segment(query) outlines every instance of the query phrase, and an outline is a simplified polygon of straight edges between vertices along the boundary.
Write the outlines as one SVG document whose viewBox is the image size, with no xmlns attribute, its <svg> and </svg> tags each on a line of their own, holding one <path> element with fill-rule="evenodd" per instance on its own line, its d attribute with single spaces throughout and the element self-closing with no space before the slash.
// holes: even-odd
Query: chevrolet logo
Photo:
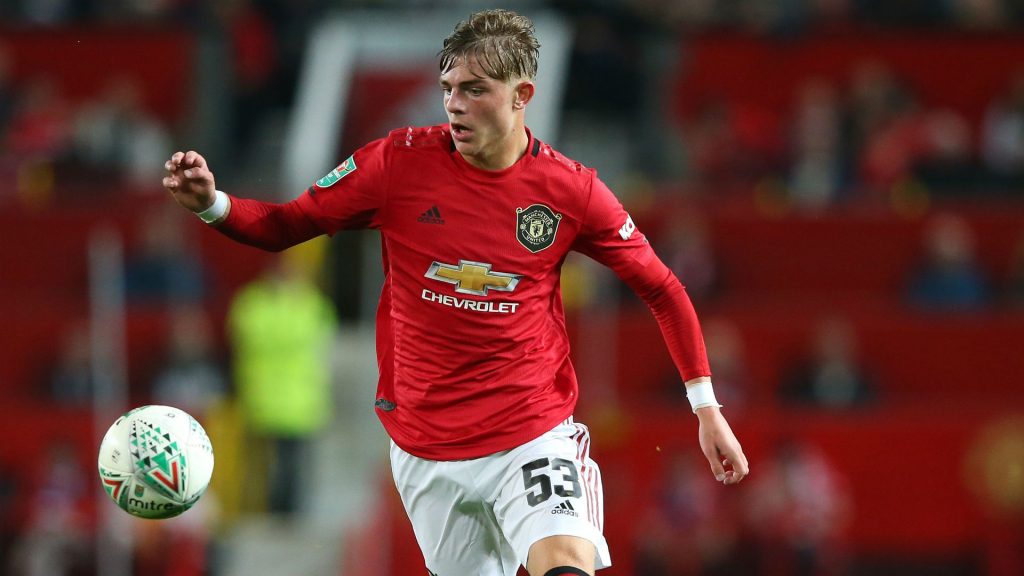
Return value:
<svg viewBox="0 0 1024 576">
<path fill-rule="evenodd" d="M 460 260 L 457 266 L 434 261 L 426 273 L 424 277 L 456 285 L 455 291 L 459 293 L 486 296 L 490 290 L 511 292 L 515 289 L 522 275 L 491 271 L 491 264 Z"/>
</svg>

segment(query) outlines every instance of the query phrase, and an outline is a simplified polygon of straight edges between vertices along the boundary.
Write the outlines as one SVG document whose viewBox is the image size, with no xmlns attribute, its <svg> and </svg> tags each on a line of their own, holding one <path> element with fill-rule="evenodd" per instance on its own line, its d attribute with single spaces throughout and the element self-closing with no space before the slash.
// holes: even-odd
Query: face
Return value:
<svg viewBox="0 0 1024 576">
<path fill-rule="evenodd" d="M 477 64 L 475 58 L 471 57 L 466 60 L 460 60 L 439 78 L 444 97 L 444 103 L 456 149 L 468 162 L 480 168 L 491 170 L 499 170 L 510 166 L 522 155 L 528 142 L 524 126 L 524 106 L 533 93 L 533 84 L 527 81 L 505 82 L 487 76 Z"/>
</svg>

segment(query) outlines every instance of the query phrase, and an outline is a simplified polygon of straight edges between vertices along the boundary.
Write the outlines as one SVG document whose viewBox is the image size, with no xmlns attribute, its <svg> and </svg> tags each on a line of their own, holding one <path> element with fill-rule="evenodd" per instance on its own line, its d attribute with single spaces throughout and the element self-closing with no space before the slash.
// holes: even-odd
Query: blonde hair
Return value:
<svg viewBox="0 0 1024 576">
<path fill-rule="evenodd" d="M 442 49 L 439 53 L 441 74 L 446 73 L 459 62 L 473 56 L 486 75 L 505 82 L 520 78 L 533 79 L 536 75 L 540 45 L 535 36 L 534 25 L 528 18 L 511 11 L 502 9 L 494 9 L 473 13 L 468 20 L 459 22 L 451 34 L 444 40 Z"/>
</svg>

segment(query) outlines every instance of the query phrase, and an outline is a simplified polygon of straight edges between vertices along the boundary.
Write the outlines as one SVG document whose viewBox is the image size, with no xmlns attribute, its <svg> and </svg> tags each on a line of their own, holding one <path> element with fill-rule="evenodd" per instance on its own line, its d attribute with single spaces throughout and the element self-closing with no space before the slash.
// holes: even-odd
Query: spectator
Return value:
<svg viewBox="0 0 1024 576">
<path fill-rule="evenodd" d="M 1006 298 L 1010 306 L 1017 309 L 1024 309 L 1024 234 L 1023 232 L 1017 241 L 1013 252 L 1011 256 L 1006 293 Z"/>
<path fill-rule="evenodd" d="M 11 547 L 17 536 L 17 511 L 19 496 L 19 484 L 16 474 L 16 470 L 0 460 L 0 559 L 9 557 Z"/>
<path fill-rule="evenodd" d="M 870 193 L 879 197 L 890 199 L 899 186 L 919 177 L 925 177 L 932 186 L 950 188 L 964 185 L 972 169 L 970 128 L 962 116 L 950 109 L 930 109 L 922 103 L 886 65 L 869 61 L 861 64 L 854 73 L 850 114 L 852 137 L 850 151 L 854 158 L 860 184 Z"/>
<path fill-rule="evenodd" d="M 16 183 L 11 189 L 15 189 L 22 204 L 32 207 L 44 206 L 51 198 L 54 191 L 56 166 L 66 158 L 70 148 L 70 133 L 69 108 L 53 79 L 45 76 L 37 76 L 22 85 L 16 95 L 6 134 L 0 134 L 4 138 L 0 145 L 4 153 L 0 155 L 0 175 L 5 175 Z"/>
<path fill-rule="evenodd" d="M 982 132 L 982 155 L 986 168 L 1005 184 L 1024 181 L 1024 68 L 1018 68 L 1011 77 L 1006 92 L 997 97 L 989 106 L 984 117 Z"/>
<path fill-rule="evenodd" d="M 664 261 L 685 286 L 689 296 L 695 303 L 703 303 L 713 298 L 719 290 L 718 264 L 712 248 L 706 222 L 697 214 L 687 211 L 680 220 L 674 221 L 667 231 Z"/>
<path fill-rule="evenodd" d="M 21 16 L 23 20 L 32 24 L 46 26 L 58 26 L 69 23 L 75 17 L 75 4 L 79 4 L 71 0 L 21 0 Z"/>
<path fill-rule="evenodd" d="M 141 238 L 139 250 L 128 254 L 125 270 L 126 298 L 131 305 L 154 306 L 200 302 L 207 292 L 209 282 L 207 272 L 196 257 L 196 250 L 183 228 L 181 215 L 171 210 L 165 204 L 154 207 L 139 220 L 139 230 Z"/>
<path fill-rule="evenodd" d="M 19 159 L 9 152 L 9 133 L 16 105 L 17 95 L 12 76 L 13 58 L 8 48 L 0 40 L 0 179 L 6 182 L 14 182 L 18 180 Z M 0 203 L 3 203 L 8 195 L 12 194 L 15 190 L 0 190 Z"/>
<path fill-rule="evenodd" d="M 733 109 L 727 102 L 715 101 L 704 103 L 697 111 L 694 118 L 688 121 L 683 131 L 687 158 L 691 178 L 697 185 L 714 187 L 735 184 L 739 179 L 734 168 L 744 165 L 739 148 L 739 136 L 734 126 Z"/>
<path fill-rule="evenodd" d="M 849 100 L 846 106 L 847 120 L 845 124 L 844 135 L 849 139 L 844 148 L 849 155 L 847 162 L 856 167 L 858 183 L 878 192 L 887 192 L 890 185 L 897 180 L 907 168 L 906 154 L 910 123 L 907 119 L 907 113 L 915 107 L 914 100 L 899 78 L 883 63 L 871 59 L 857 64 L 853 72 L 849 89 Z"/>
<path fill-rule="evenodd" d="M 15 101 L 15 90 L 11 76 L 12 66 L 12 58 L 6 46 L 0 43 L 0 143 L 5 142 L 7 132 L 14 109 Z"/>
<path fill-rule="evenodd" d="M 63 158 L 69 150 L 71 133 L 69 107 L 53 79 L 46 77 L 35 77 L 23 86 L 17 97 L 6 137 L 5 147 L 12 154 L 18 158 L 25 160 L 53 162 Z"/>
<path fill-rule="evenodd" d="M 951 0 L 952 23 L 967 29 L 980 30 L 992 30 L 1005 27 L 1010 20 L 1005 0 Z"/>
<path fill-rule="evenodd" d="M 636 533 L 636 567 L 634 573 L 665 576 L 704 575 L 727 573 L 743 573 L 744 555 L 735 554 L 739 538 L 740 528 L 725 509 L 729 502 L 706 474 L 703 467 L 698 467 L 693 459 L 683 456 L 684 452 L 670 450 L 670 458 L 664 474 L 655 484 L 656 498 L 641 516 L 642 520 Z"/>
<path fill-rule="evenodd" d="M 49 386 L 50 400 L 60 405 L 69 406 L 88 406 L 93 402 L 94 382 L 92 371 L 89 325 L 85 320 L 73 323 L 66 329 L 58 358 L 54 361 L 49 377 Z"/>
<path fill-rule="evenodd" d="M 232 88 L 231 124 L 234 145 L 239 149 L 240 159 L 244 161 L 252 145 L 263 114 L 272 103 L 270 88 L 277 72 L 279 63 L 278 42 L 274 24 L 262 9 L 250 0 L 227 0 L 215 4 L 215 15 L 225 31 L 231 53 L 232 71 Z"/>
<path fill-rule="evenodd" d="M 738 327 L 731 321 L 719 318 L 712 318 L 705 324 L 704 332 L 710 367 L 715 377 L 715 383 L 721 403 L 732 413 L 744 409 L 748 402 L 748 395 L 751 389 L 749 372 L 747 366 L 744 344 Z"/>
<path fill-rule="evenodd" d="M 827 318 L 819 326 L 815 334 L 810 358 L 800 364 L 788 377 L 780 390 L 782 401 L 794 405 L 807 405 L 839 409 L 866 406 L 876 399 L 876 387 L 873 379 L 861 365 L 857 355 L 856 338 L 849 324 L 842 318 Z"/>
<path fill-rule="evenodd" d="M 815 209 L 825 207 L 836 202 L 843 188 L 842 109 L 835 86 L 824 80 L 812 80 L 801 86 L 791 129 L 791 147 L 792 163 L 790 168 L 789 189 L 792 200 L 799 206 Z"/>
<path fill-rule="evenodd" d="M 887 0 L 856 0 L 855 4 L 861 19 L 867 22 L 893 27 L 905 28 L 918 27 L 932 27 L 949 22 L 951 13 L 950 2 L 935 2 L 928 0 L 906 0 L 899 2 L 894 2 Z"/>
<path fill-rule="evenodd" d="M 175 309 L 171 317 L 170 340 L 166 357 L 153 382 L 153 396 L 154 402 L 178 407 L 201 420 L 203 415 L 227 394 L 227 384 L 222 366 L 214 349 L 214 338 L 211 323 L 200 307 L 187 305 Z"/>
<path fill-rule="evenodd" d="M 307 452 L 312 441 L 327 425 L 331 416 L 331 371 L 328 354 L 337 326 L 333 305 L 319 290 L 292 252 L 272 262 L 264 276 L 242 288 L 232 301 L 228 317 L 229 340 L 233 350 L 236 387 L 254 459 L 266 456 L 269 484 L 269 510 L 287 516 L 299 511 L 298 496 L 307 493 L 303 471 L 309 469 Z"/>
<path fill-rule="evenodd" d="M 76 116 L 74 130 L 74 156 L 87 167 L 109 176 L 112 171 L 116 178 L 123 178 L 128 184 L 141 185 L 152 180 L 154 167 L 159 170 L 160 159 L 166 156 L 171 147 L 170 138 L 165 127 L 144 109 L 140 86 L 133 78 L 117 77 L 109 82 L 101 95 L 94 101 L 84 106 Z"/>
<path fill-rule="evenodd" d="M 943 214 L 933 218 L 924 231 L 924 255 L 908 282 L 907 297 L 911 305 L 920 309 L 934 311 L 963 311 L 978 310 L 990 304 L 990 284 L 984 271 L 976 260 L 973 234 L 967 223 L 961 218 L 952 214 Z"/>
<path fill-rule="evenodd" d="M 645 36 L 645 23 L 628 3 L 598 3 L 575 0 L 563 0 L 564 8 L 571 13 L 577 31 L 570 55 L 571 63 L 568 69 L 571 75 L 566 87 L 565 105 L 569 112 L 585 112 L 595 119 L 621 117 L 621 110 L 636 110 L 642 103 L 643 96 L 635 88 L 645 82 L 636 61 L 641 51 L 639 41 Z M 617 78 L 618 82 L 608 83 L 607 78 Z"/>
<path fill-rule="evenodd" d="M 939 108 L 925 111 L 920 120 L 919 150 L 911 157 L 912 176 L 921 181 L 926 187 L 934 192 L 947 192 L 961 195 L 976 190 L 979 182 L 978 166 L 974 159 L 973 145 L 970 125 L 959 113 L 947 108 Z"/>
<path fill-rule="evenodd" d="M 28 517 L 20 538 L 15 543 L 8 561 L 9 573 L 27 576 L 70 576 L 86 573 L 93 563 L 93 550 L 92 535 L 94 530 L 87 511 L 95 496 L 93 484 L 87 481 L 85 470 L 73 445 L 63 440 L 56 440 L 48 447 L 33 475 L 31 492 L 28 496 Z"/>
<path fill-rule="evenodd" d="M 861 182 L 872 195 L 884 198 L 889 197 L 895 190 L 896 186 L 907 181 L 910 176 L 915 159 L 924 147 L 922 117 L 919 103 L 915 101 L 906 101 L 905 108 L 895 111 L 869 133 L 859 156 L 859 169 Z"/>
<path fill-rule="evenodd" d="M 851 500 L 844 480 L 819 450 L 800 441 L 788 441 L 781 444 L 751 487 L 751 501 L 748 507 L 750 523 L 755 535 L 761 574 L 784 574 L 794 576 L 811 576 L 842 573 L 844 532 L 850 516 Z"/>
</svg>

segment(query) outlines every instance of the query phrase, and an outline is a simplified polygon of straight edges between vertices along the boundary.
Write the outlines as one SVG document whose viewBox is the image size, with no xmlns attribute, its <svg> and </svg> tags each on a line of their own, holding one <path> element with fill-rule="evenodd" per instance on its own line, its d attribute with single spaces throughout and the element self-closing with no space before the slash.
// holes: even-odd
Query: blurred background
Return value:
<svg viewBox="0 0 1024 576">
<path fill-rule="evenodd" d="M 538 137 L 599 172 L 688 289 L 701 317 L 719 399 L 751 462 L 751 476 L 735 489 L 716 486 L 696 445 L 696 423 L 651 313 L 615 277 L 585 258 L 568 259 L 562 288 L 582 391 L 577 419 L 590 424 L 605 483 L 605 528 L 614 556 L 609 575 L 1024 575 L 1024 3 L 1018 0 L 520 0 L 503 3 L 534 18 L 543 47 L 537 93 L 526 120 Z M 160 187 L 163 161 L 175 150 L 199 149 L 208 159 L 221 189 L 241 196 L 283 201 L 292 198 L 362 144 L 404 125 L 443 122 L 435 55 L 455 23 L 485 3 L 441 0 L 2 0 L 0 15 L 0 573 L 15 575 L 366 575 L 423 573 L 423 564 L 386 467 L 387 440 L 371 409 L 376 377 L 372 320 L 381 279 L 377 235 L 347 232 L 274 255 L 233 244 L 176 206 Z M 105 428 L 127 408 L 148 403 L 172 404 L 190 412 L 206 426 L 218 455 L 212 487 L 196 508 L 173 521 L 133 519 L 112 505 L 96 477 L 95 454 Z"/>
</svg>

